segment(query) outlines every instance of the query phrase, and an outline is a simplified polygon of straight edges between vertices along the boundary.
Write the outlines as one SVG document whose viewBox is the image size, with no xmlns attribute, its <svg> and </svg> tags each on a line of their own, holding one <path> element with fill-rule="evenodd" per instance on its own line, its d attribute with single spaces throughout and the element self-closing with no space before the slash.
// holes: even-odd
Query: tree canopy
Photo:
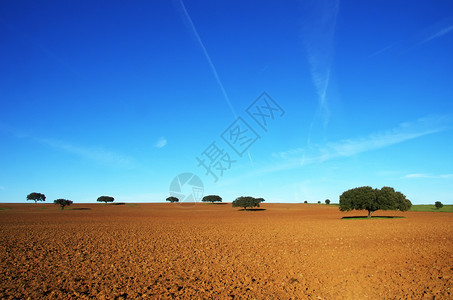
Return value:
<svg viewBox="0 0 453 300">
<path fill-rule="evenodd" d="M 380 189 L 374 189 L 368 186 L 363 186 L 345 191 L 340 197 L 340 205 L 339 209 L 342 211 L 359 210 L 368 210 L 368 218 L 370 218 L 373 212 L 377 210 L 396 210 L 405 211 L 409 210 L 412 204 L 406 197 L 405 195 L 400 192 L 396 191 L 391 187 L 384 187 Z"/>
<path fill-rule="evenodd" d="M 60 205 L 61 209 L 63 210 L 65 206 L 69 206 L 69 205 L 73 204 L 73 201 L 65 199 L 56 199 L 58 200 L 54 200 L 54 204 L 59 205 Z"/>
<path fill-rule="evenodd" d="M 31 200 L 35 201 L 36 204 L 37 202 L 38 201 L 44 201 L 46 200 L 46 196 L 44 194 L 40 193 L 33 192 L 28 195 L 27 196 L 27 200 Z"/>
<path fill-rule="evenodd" d="M 325 202 L 325 204 L 329 205 L 331 203 L 330 199 L 326 199 Z"/>
<path fill-rule="evenodd" d="M 249 196 L 242 196 L 237 198 L 232 202 L 232 206 L 235 207 L 243 207 L 246 211 L 247 209 L 247 207 L 253 208 L 254 207 L 260 207 L 260 203 L 266 201 L 262 198 L 256 198 Z"/>
<path fill-rule="evenodd" d="M 114 198 L 110 196 L 101 196 L 97 198 L 97 202 L 106 202 L 104 203 L 110 202 L 114 202 Z"/>
<path fill-rule="evenodd" d="M 208 195 L 203 197 L 202 202 L 212 202 L 210 203 L 218 202 L 222 202 L 222 198 L 220 196 L 216 195 Z"/>
<path fill-rule="evenodd" d="M 175 202 L 179 202 L 179 199 L 173 196 L 169 197 L 165 200 L 170 202 L 172 203 Z"/>
<path fill-rule="evenodd" d="M 443 205 L 440 201 L 436 201 L 435 203 L 435 207 L 438 209 L 442 208 L 443 206 Z"/>
</svg>

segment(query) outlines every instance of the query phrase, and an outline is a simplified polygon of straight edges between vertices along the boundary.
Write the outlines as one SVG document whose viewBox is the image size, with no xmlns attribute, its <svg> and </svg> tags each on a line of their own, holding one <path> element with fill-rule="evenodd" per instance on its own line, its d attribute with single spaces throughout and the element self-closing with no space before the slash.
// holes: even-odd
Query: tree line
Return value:
<svg viewBox="0 0 453 300">
<path fill-rule="evenodd" d="M 39 202 L 43 202 L 46 200 L 46 196 L 41 193 L 33 192 L 26 196 L 27 201 L 34 201 L 36 204 L 39 200 Z M 55 205 L 60 205 L 60 208 L 63 210 L 66 206 L 70 206 L 74 202 L 71 200 L 61 198 L 53 201 Z M 114 202 L 114 198 L 110 196 L 101 196 L 97 198 L 97 202 L 103 202 L 107 203 L 110 202 Z"/>
<path fill-rule="evenodd" d="M 391 187 L 383 187 L 380 189 L 374 189 L 368 185 L 347 190 L 340 195 L 339 200 L 339 211 L 364 210 L 368 211 L 368 217 L 369 219 L 376 210 L 390 210 L 407 211 L 411 208 L 412 204 L 403 193 L 396 191 Z M 232 207 L 241 207 L 245 210 L 251 208 L 260 207 L 260 203 L 265 202 L 264 198 L 257 198 L 249 196 L 242 196 L 235 199 L 232 203 Z M 36 202 L 42 202 L 46 201 L 46 196 L 41 193 L 34 192 L 27 195 L 26 200 Z M 222 203 L 222 197 L 215 195 L 207 195 L 202 198 L 202 202 L 211 203 Z M 52 201 L 62 209 L 74 203 L 70 200 L 61 198 Z M 97 198 L 97 202 L 112 203 L 115 199 L 110 196 L 101 196 Z M 172 196 L 165 199 L 169 202 L 174 203 L 180 200 L 176 197 Z M 435 206 L 438 210 L 444 205 L 439 201 L 435 201 Z M 328 205 L 332 202 L 327 198 L 324 203 Z M 318 201 L 318 205 L 322 202 Z"/>
</svg>

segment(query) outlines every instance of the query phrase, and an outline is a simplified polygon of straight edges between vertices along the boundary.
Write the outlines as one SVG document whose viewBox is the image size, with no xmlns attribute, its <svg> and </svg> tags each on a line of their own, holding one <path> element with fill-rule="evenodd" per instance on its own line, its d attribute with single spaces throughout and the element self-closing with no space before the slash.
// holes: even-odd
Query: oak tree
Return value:
<svg viewBox="0 0 453 300">
<path fill-rule="evenodd" d="M 97 198 L 97 202 L 103 202 L 107 203 L 110 202 L 114 202 L 114 198 L 110 196 L 101 196 Z"/>
<path fill-rule="evenodd" d="M 256 198 L 249 196 L 242 196 L 237 198 L 232 202 L 232 206 L 235 207 L 243 207 L 245 211 L 246 209 L 247 211 L 247 207 L 253 208 L 254 207 L 260 207 L 260 203 L 266 201 L 262 198 Z"/>
<path fill-rule="evenodd" d="M 65 199 L 56 199 L 58 200 L 54 200 L 54 204 L 59 205 L 60 205 L 61 209 L 63 210 L 65 206 L 69 206 L 69 205 L 73 204 L 73 201 Z"/>
<path fill-rule="evenodd" d="M 396 191 L 391 187 L 384 187 L 380 189 L 374 189 L 368 186 L 363 186 L 345 191 L 340 197 L 340 205 L 339 207 L 340 211 L 361 210 L 368 210 L 368 218 L 370 218 L 373 212 L 377 210 L 396 210 L 405 211 L 409 210 L 412 204 L 406 197 L 405 195 L 400 192 Z"/>
<path fill-rule="evenodd" d="M 216 195 L 207 195 L 202 198 L 202 202 L 212 202 L 210 203 L 218 202 L 222 202 L 222 198 L 220 196 Z"/>
<path fill-rule="evenodd" d="M 173 196 L 169 197 L 165 200 L 170 202 L 172 203 L 175 202 L 179 202 L 179 199 Z"/>
<path fill-rule="evenodd" d="M 40 193 L 33 192 L 28 195 L 27 196 L 27 200 L 31 200 L 35 201 L 36 204 L 37 202 L 38 201 L 44 201 L 46 200 L 46 196 L 44 194 Z"/>
</svg>

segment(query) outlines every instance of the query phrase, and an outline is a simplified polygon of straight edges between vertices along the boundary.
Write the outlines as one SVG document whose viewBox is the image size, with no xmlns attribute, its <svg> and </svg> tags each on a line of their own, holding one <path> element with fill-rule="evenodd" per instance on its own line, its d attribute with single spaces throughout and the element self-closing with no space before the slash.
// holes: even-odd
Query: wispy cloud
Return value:
<svg viewBox="0 0 453 300">
<path fill-rule="evenodd" d="M 303 29 L 303 39 L 308 57 L 308 61 L 310 68 L 311 76 L 318 95 L 318 110 L 313 119 L 311 126 L 312 128 L 317 117 L 321 118 L 325 128 L 327 125 L 331 114 L 327 98 L 327 93 L 331 77 L 331 67 L 333 59 L 334 37 L 337 17 L 339 9 L 339 0 L 334 1 L 328 0 L 307 2 L 310 6 L 306 8 L 307 13 L 305 26 Z"/>
<path fill-rule="evenodd" d="M 409 36 L 398 41 L 396 41 L 386 46 L 370 55 L 369 58 L 376 56 L 389 51 L 400 51 L 416 47 L 432 41 L 442 37 L 448 34 L 453 33 L 453 18 L 452 17 L 443 19 L 427 27 L 422 30 L 410 35 Z"/>
<path fill-rule="evenodd" d="M 58 150 L 64 151 L 64 152 L 78 156 L 84 159 L 90 160 L 100 164 L 117 167 L 131 167 L 135 164 L 133 159 L 102 148 L 86 147 L 71 144 L 67 142 L 59 140 L 53 139 L 46 139 L 34 138 L 34 140 L 40 143 Z"/>
<path fill-rule="evenodd" d="M 365 137 L 343 140 L 336 142 L 332 142 L 313 148 L 303 148 L 293 149 L 275 154 L 274 157 L 280 158 L 281 162 L 275 166 L 261 171 L 269 172 L 300 167 L 309 164 L 318 163 L 341 157 L 348 157 L 365 152 L 384 148 L 393 145 L 417 138 L 439 132 L 452 129 L 452 118 L 449 116 L 427 116 L 412 122 L 405 122 L 393 129 L 383 132 L 371 134 Z"/>
<path fill-rule="evenodd" d="M 415 173 L 411 174 L 408 174 L 402 177 L 408 179 L 414 178 L 431 179 L 446 179 L 453 178 L 453 174 L 441 174 L 437 175 L 422 173 Z"/>
<path fill-rule="evenodd" d="M 166 146 L 167 144 L 167 139 L 166 141 L 165 137 L 161 137 L 155 142 L 154 147 L 158 148 L 162 148 Z"/>
<path fill-rule="evenodd" d="M 236 113 L 227 94 L 223 84 L 219 76 L 216 68 L 212 61 L 200 36 L 199 35 L 190 15 L 187 10 L 182 0 L 179 0 L 179 6 L 183 16 L 185 22 L 187 26 L 202 50 L 205 57 L 209 65 L 214 76 L 227 104 L 229 107 L 233 115 L 236 117 Z"/>
<path fill-rule="evenodd" d="M 100 164 L 118 167 L 132 167 L 137 163 L 131 157 L 125 156 L 105 149 L 100 147 L 89 147 L 72 144 L 68 142 L 56 139 L 42 138 L 35 137 L 29 133 L 17 129 L 0 123 L 0 130 L 20 139 L 27 139 L 50 147 L 54 149 L 58 150 L 81 157 L 81 158 L 90 160 Z"/>
<path fill-rule="evenodd" d="M 446 27 L 441 29 L 436 32 L 432 33 L 429 37 L 422 41 L 420 44 L 423 44 L 435 39 L 439 38 L 449 33 L 453 32 L 453 25 L 450 25 Z"/>
</svg>

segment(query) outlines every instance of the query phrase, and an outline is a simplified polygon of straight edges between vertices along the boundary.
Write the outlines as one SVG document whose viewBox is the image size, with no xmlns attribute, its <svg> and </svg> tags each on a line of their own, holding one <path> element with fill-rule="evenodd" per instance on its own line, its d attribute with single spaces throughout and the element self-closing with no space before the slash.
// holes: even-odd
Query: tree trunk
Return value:
<svg viewBox="0 0 453 300">
<path fill-rule="evenodd" d="M 371 218 L 373 211 L 369 210 L 368 211 L 368 218 Z"/>
</svg>

